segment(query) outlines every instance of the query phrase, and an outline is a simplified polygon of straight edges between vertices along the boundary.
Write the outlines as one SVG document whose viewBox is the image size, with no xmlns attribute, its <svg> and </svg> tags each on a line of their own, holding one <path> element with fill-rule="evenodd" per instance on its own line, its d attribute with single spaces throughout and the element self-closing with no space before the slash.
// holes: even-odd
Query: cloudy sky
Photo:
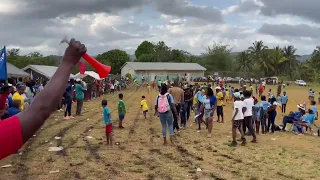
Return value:
<svg viewBox="0 0 320 180">
<path fill-rule="evenodd" d="M 144 39 L 155 42 L 162 40 L 170 47 L 186 50 L 194 54 L 200 54 L 204 52 L 206 47 L 214 42 L 228 44 L 237 52 L 245 49 L 257 40 L 262 40 L 270 47 L 277 46 L 294 45 L 298 50 L 298 54 L 310 54 L 319 43 L 320 37 L 320 0 L 0 0 L 0 46 L 5 45 L 9 48 L 20 48 L 23 54 L 36 51 L 46 55 L 54 54 L 62 56 L 65 46 L 59 46 L 59 42 L 64 36 L 77 38 L 87 45 L 88 52 L 93 55 L 117 48 L 124 50 L 133 55 L 136 48 Z"/>
</svg>

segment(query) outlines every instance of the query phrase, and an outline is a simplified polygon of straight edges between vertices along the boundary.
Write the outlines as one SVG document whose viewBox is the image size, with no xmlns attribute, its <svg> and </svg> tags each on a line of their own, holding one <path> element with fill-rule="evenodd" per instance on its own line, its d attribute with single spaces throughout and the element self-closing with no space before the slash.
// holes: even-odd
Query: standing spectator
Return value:
<svg viewBox="0 0 320 180">
<path fill-rule="evenodd" d="M 217 95 L 216 94 L 217 102 L 217 118 L 218 116 L 217 122 L 219 122 L 224 123 L 223 112 L 223 108 L 224 102 L 223 104 L 224 96 L 222 92 L 221 93 L 221 89 L 220 87 L 216 87 L 216 91 Z M 220 120 L 221 117 L 221 122 Z"/>
<path fill-rule="evenodd" d="M 286 92 L 284 90 L 283 95 L 281 98 L 281 102 L 282 106 L 281 110 L 282 108 L 282 113 L 285 114 L 286 112 L 286 106 L 288 102 L 288 97 Z"/>
<path fill-rule="evenodd" d="M 76 102 L 77 100 L 76 114 L 77 116 L 81 116 L 82 106 L 83 106 L 84 92 L 85 90 L 81 84 L 81 80 L 80 79 L 76 79 L 75 92 L 76 90 Z"/>
<path fill-rule="evenodd" d="M 64 95 L 66 107 L 65 110 L 64 119 L 70 119 L 74 117 L 71 116 L 72 102 L 72 97 L 73 89 L 74 79 L 70 79 L 70 80 L 67 87 Z"/>
<path fill-rule="evenodd" d="M 16 101 L 20 101 L 21 105 L 20 103 L 20 110 L 24 110 L 24 107 L 25 103 L 24 99 L 22 95 L 23 95 L 25 90 L 25 86 L 21 85 L 19 86 L 18 87 L 18 91 L 13 94 L 12 100 L 14 101 L 18 100 Z"/>
<path fill-rule="evenodd" d="M 254 100 L 255 99 L 251 98 L 252 91 L 247 91 L 247 90 L 243 92 L 245 98 L 243 102 L 245 106 L 243 107 L 245 108 L 244 115 L 243 127 L 243 131 L 245 134 L 247 127 L 251 136 L 252 135 L 253 136 L 253 140 L 250 142 L 257 143 L 256 135 L 254 130 L 253 127 L 252 116 L 256 117 L 255 111 L 253 111 L 254 104 Z"/>
<path fill-rule="evenodd" d="M 180 132 L 180 130 L 178 122 L 178 117 L 180 117 L 180 111 L 182 106 L 184 102 L 184 91 L 179 87 L 178 82 L 179 81 L 175 81 L 174 83 L 174 87 L 170 88 L 168 91 L 168 93 L 172 95 L 175 103 L 177 114 L 177 116 L 174 116 L 174 129 L 177 129 L 178 132 Z"/>
</svg>

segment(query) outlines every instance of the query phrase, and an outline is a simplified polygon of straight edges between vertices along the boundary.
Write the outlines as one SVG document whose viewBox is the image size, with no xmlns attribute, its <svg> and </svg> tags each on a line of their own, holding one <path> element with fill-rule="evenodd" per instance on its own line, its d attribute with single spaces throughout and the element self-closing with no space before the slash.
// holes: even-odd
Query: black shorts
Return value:
<svg viewBox="0 0 320 180">
<path fill-rule="evenodd" d="M 217 116 L 223 116 L 223 106 L 217 106 Z"/>
</svg>

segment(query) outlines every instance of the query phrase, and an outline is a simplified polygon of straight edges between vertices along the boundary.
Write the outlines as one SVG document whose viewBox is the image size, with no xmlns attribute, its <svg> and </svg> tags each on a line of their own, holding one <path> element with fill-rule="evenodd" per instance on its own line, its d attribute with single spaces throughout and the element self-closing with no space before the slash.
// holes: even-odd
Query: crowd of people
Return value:
<svg viewBox="0 0 320 180">
<path fill-rule="evenodd" d="M 223 81 L 217 82 L 215 89 L 211 83 L 193 84 L 178 80 L 171 82 L 167 80 L 156 80 L 147 84 L 148 91 L 155 89 L 160 92 L 155 101 L 155 116 L 159 116 L 162 127 L 162 133 L 164 140 L 164 144 L 167 144 L 167 129 L 169 129 L 170 137 L 171 142 L 174 138 L 174 135 L 187 127 L 187 122 L 192 118 L 197 125 L 197 131 L 200 131 L 203 124 L 207 130 L 208 137 L 212 137 L 212 129 L 215 113 L 217 118 L 216 122 L 220 123 L 224 123 L 224 107 L 227 102 L 233 102 L 232 130 L 233 140 L 231 146 L 237 146 L 236 133 L 237 128 L 240 131 L 242 144 L 243 145 L 247 144 L 245 136 L 246 132 L 253 137 L 252 142 L 257 144 L 257 135 L 261 133 L 263 135 L 269 133 L 273 133 L 278 130 L 286 131 L 286 123 L 292 123 L 292 130 L 298 134 L 304 134 L 307 130 L 312 131 L 312 126 L 318 127 L 313 123 L 318 117 L 318 112 L 314 98 L 310 98 L 311 106 L 306 115 L 306 104 L 299 104 L 296 112 L 291 112 L 286 116 L 286 107 L 289 99 L 285 90 L 281 96 L 282 86 L 279 82 L 277 90 L 277 96 L 274 96 L 271 89 L 264 95 L 266 84 L 262 82 L 260 83 L 255 83 L 255 89 L 253 84 L 246 85 L 241 83 L 239 88 L 235 88 L 230 86 L 225 85 Z M 277 116 L 277 107 L 284 116 L 283 120 L 283 124 L 277 126 L 275 121 Z M 145 97 L 143 95 L 141 103 L 145 119 L 148 108 Z M 120 111 L 118 107 L 119 119 L 122 120 Z M 190 116 L 193 110 L 195 114 L 194 118 Z M 307 127 L 304 132 L 303 127 Z M 104 116 L 109 118 L 109 115 Z"/>
<path fill-rule="evenodd" d="M 282 85 L 278 84 L 277 96 L 273 95 L 270 88 L 266 97 L 264 94 L 266 86 L 262 83 L 255 85 L 256 95 L 261 99 L 259 104 L 257 98 L 253 96 L 254 92 L 253 84 L 249 84 L 248 89 L 245 84 L 240 84 L 240 88 L 229 87 L 222 81 L 217 83 L 215 87 L 212 83 L 196 84 L 192 84 L 177 80 L 173 82 L 157 80 L 150 83 L 146 83 L 148 90 L 156 89 L 160 92 L 156 97 L 154 105 L 155 112 L 154 115 L 159 117 L 162 127 L 162 132 L 164 144 L 167 144 L 167 129 L 169 129 L 170 135 L 170 139 L 173 143 L 175 134 L 180 132 L 181 129 L 187 128 L 187 122 L 192 120 L 191 124 L 196 123 L 198 132 L 204 125 L 210 139 L 212 136 L 212 129 L 215 113 L 217 118 L 217 123 L 225 123 L 224 108 L 226 102 L 233 102 L 232 127 L 232 146 L 237 146 L 236 130 L 240 130 L 242 145 L 247 143 L 245 136 L 247 129 L 249 135 L 253 137 L 251 143 L 258 143 L 257 135 L 260 133 L 260 125 L 262 134 L 273 133 L 278 130 L 285 131 L 287 123 L 292 123 L 292 130 L 298 134 L 302 134 L 310 130 L 312 133 L 312 126 L 318 127 L 313 123 L 318 117 L 318 112 L 314 98 L 314 92 L 310 89 L 309 96 L 311 106 L 309 110 L 305 103 L 297 105 L 298 109 L 296 112 L 291 112 L 283 117 L 283 124 L 278 126 L 275 123 L 277 113 L 276 109 L 281 107 L 281 113 L 286 114 L 286 106 L 289 99 L 285 91 L 281 96 L 281 89 Z M 83 102 L 86 98 L 89 100 L 95 97 L 99 97 L 104 92 L 114 93 L 117 89 L 119 91 L 126 86 L 126 80 L 98 81 L 86 83 L 80 79 L 68 79 L 73 68 L 78 62 L 80 58 L 86 51 L 85 46 L 78 41 L 72 39 L 66 51 L 61 64 L 54 75 L 47 84 L 45 83 L 36 86 L 33 80 L 23 83 L 20 79 L 17 83 L 13 82 L 2 85 L 0 92 L 0 113 L 2 121 L 0 121 L 0 144 L 2 148 L 0 150 L 0 159 L 16 152 L 42 125 L 52 112 L 61 109 L 62 104 L 66 105 L 64 119 L 72 118 L 71 107 L 73 102 L 77 102 L 76 115 L 81 115 Z M 101 104 L 103 108 L 104 119 L 107 144 L 112 145 L 112 120 L 107 100 L 102 100 Z M 123 94 L 119 93 L 118 110 L 119 128 L 124 128 L 122 123 L 127 113 Z M 141 107 L 145 119 L 147 115 L 149 108 L 145 96 L 141 96 Z M 195 114 L 193 119 L 191 113 L 193 110 Z"/>
</svg>

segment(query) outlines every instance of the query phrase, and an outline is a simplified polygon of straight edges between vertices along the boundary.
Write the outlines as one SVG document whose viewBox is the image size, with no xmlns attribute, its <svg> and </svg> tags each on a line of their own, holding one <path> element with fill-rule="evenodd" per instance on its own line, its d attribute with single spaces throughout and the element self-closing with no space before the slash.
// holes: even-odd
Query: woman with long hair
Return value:
<svg viewBox="0 0 320 180">
<path fill-rule="evenodd" d="M 173 128 L 173 116 L 177 116 L 176 108 L 175 107 L 174 100 L 171 94 L 168 93 L 168 90 L 167 85 L 163 84 L 162 83 L 160 90 L 160 94 L 156 97 L 155 104 L 155 115 L 159 114 L 157 115 L 160 117 L 160 121 L 162 126 L 162 132 L 164 143 L 162 144 L 166 145 L 167 143 L 166 134 L 167 130 L 167 126 L 168 126 L 170 134 L 170 141 L 173 142 L 174 131 Z"/>
<path fill-rule="evenodd" d="M 203 100 L 204 114 L 205 119 L 208 131 L 208 137 L 209 137 L 213 136 L 211 135 L 213 123 L 213 119 L 214 111 L 216 110 L 217 106 L 217 101 L 216 97 L 215 97 L 212 89 L 211 88 L 207 88 L 206 91 L 206 99 Z"/>
</svg>

